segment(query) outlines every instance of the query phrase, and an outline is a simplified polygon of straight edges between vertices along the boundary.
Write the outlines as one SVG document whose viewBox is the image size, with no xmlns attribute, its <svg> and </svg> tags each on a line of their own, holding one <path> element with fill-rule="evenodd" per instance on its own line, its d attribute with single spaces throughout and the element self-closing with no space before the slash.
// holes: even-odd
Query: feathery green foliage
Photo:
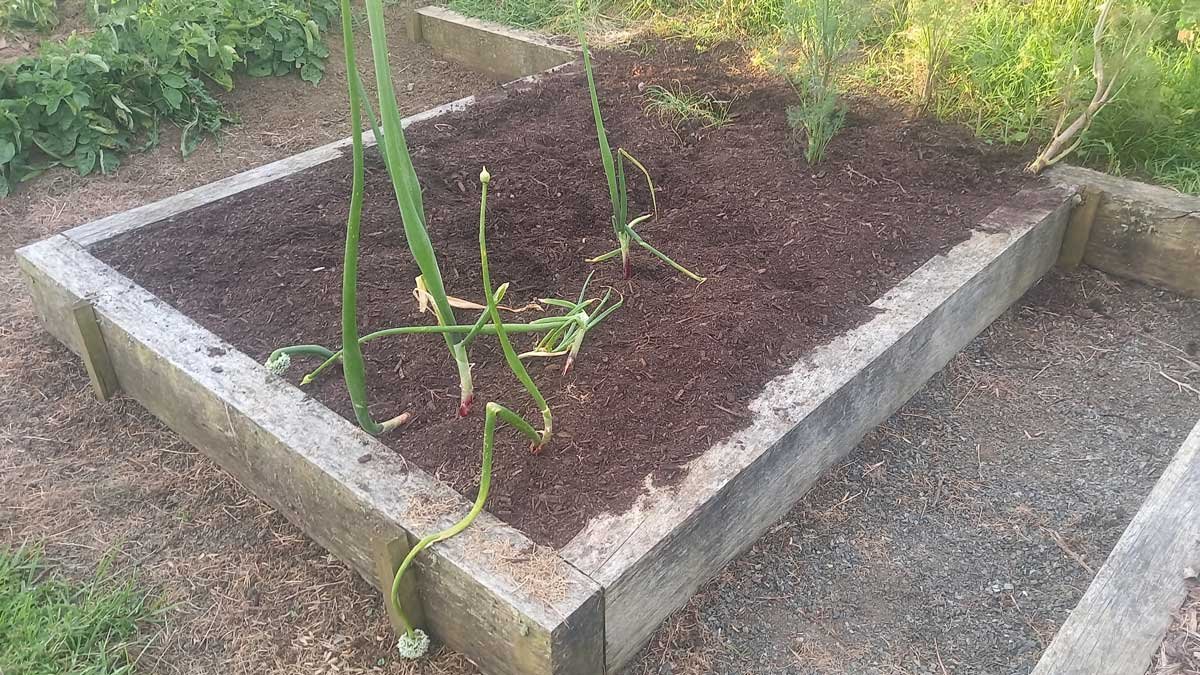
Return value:
<svg viewBox="0 0 1200 675">
<path fill-rule="evenodd" d="M 839 100 L 838 77 L 845 65 L 868 15 L 862 0 L 790 0 L 786 7 L 782 45 L 775 65 L 796 92 L 799 102 L 787 108 L 787 121 L 804 142 L 806 159 L 811 165 L 820 162 L 829 143 L 843 125 L 845 109 Z"/>
</svg>

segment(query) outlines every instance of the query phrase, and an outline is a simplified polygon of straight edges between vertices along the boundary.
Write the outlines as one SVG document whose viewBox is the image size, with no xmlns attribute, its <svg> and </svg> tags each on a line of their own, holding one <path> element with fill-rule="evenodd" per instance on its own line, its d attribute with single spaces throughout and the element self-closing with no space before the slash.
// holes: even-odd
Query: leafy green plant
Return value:
<svg viewBox="0 0 1200 675">
<path fill-rule="evenodd" d="M 321 23 L 328 23 L 330 0 L 310 0 L 304 5 L 279 0 L 263 3 L 250 0 L 153 0 L 145 3 L 118 0 L 93 7 L 97 29 L 94 33 L 73 35 L 61 43 L 45 42 L 37 55 L 0 66 L 0 197 L 6 196 L 15 185 L 55 166 L 65 166 L 85 175 L 95 171 L 110 173 L 118 167 L 121 154 L 142 150 L 157 142 L 160 122 L 167 121 L 180 127 L 180 151 L 185 155 L 232 119 L 205 84 L 206 80 L 231 88 L 233 73 L 242 68 L 252 71 L 269 62 L 273 73 L 298 72 L 311 82 L 320 78 L 327 49 L 320 40 Z"/>
<path fill-rule="evenodd" d="M 10 29 L 31 30 L 39 32 L 46 32 L 55 27 L 58 23 L 57 5 L 56 0 L 0 0 L 0 29 Z"/>
<path fill-rule="evenodd" d="M 681 273 L 698 282 L 702 282 L 706 279 L 699 276 L 679 264 L 647 242 L 634 228 L 639 224 L 650 218 L 652 214 L 645 214 L 629 220 L 629 195 L 624 163 L 627 159 L 646 177 L 655 213 L 657 210 L 654 185 L 645 167 L 627 152 L 619 148 L 615 156 L 608 140 L 601 113 L 586 34 L 581 28 L 578 35 L 583 55 L 583 60 L 592 108 L 596 132 L 613 212 L 611 218 L 612 224 L 618 243 L 618 248 L 591 259 L 590 263 L 597 263 L 620 256 L 625 279 L 632 275 L 629 257 L 631 242 L 635 242 Z"/>
<path fill-rule="evenodd" d="M 805 145 L 805 157 L 810 164 L 819 163 L 823 158 L 827 147 L 844 122 L 845 110 L 839 99 L 837 76 L 846 62 L 867 17 L 864 6 L 857 0 L 790 0 L 786 10 L 783 32 L 784 43 L 779 52 L 777 66 L 796 93 L 799 102 L 786 110 L 789 124 L 801 137 Z"/>
<path fill-rule="evenodd" d="M 674 128 L 685 122 L 698 121 L 706 128 L 721 128 L 731 123 L 734 116 L 730 111 L 732 100 L 718 100 L 712 93 L 696 93 L 677 82 L 668 86 L 653 85 L 646 87 L 643 96 L 646 102 L 644 108 L 645 113 L 657 116 L 660 120 Z"/>
</svg>

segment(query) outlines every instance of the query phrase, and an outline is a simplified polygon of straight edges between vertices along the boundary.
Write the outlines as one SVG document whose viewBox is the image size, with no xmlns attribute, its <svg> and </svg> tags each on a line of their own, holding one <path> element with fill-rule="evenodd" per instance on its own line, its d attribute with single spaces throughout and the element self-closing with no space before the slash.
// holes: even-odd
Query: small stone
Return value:
<svg viewBox="0 0 1200 675">
<path fill-rule="evenodd" d="M 373 455 L 369 453 L 359 456 L 357 460 L 359 464 L 364 464 L 369 462 L 373 459 Z"/>
</svg>

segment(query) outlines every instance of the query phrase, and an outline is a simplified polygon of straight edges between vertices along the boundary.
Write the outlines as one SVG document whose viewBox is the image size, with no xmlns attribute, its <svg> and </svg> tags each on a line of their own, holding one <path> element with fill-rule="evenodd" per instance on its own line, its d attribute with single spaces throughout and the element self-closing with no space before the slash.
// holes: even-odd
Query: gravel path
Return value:
<svg viewBox="0 0 1200 675">
<path fill-rule="evenodd" d="M 1200 347 L 1200 302 L 1086 270 L 1044 281 L 972 343 L 901 410 L 876 431 L 749 552 L 728 567 L 664 627 L 628 673 L 1027 673 L 1077 600 L 1200 414 L 1200 397 L 1166 378 L 1200 389 L 1200 373 L 1192 364 Z"/>
</svg>

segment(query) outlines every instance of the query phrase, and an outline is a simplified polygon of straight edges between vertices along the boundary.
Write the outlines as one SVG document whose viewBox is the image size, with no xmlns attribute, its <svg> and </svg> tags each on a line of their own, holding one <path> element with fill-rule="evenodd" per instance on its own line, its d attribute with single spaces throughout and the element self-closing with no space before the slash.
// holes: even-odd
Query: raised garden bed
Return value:
<svg viewBox="0 0 1200 675">
<path fill-rule="evenodd" d="M 539 457 L 508 441 L 499 448 L 490 511 L 465 533 L 420 555 L 415 593 L 431 632 L 493 673 L 595 673 L 615 670 L 633 655 L 670 611 L 778 518 L 817 478 L 1036 280 L 1055 260 L 1074 196 L 1071 190 L 1045 185 L 1028 186 L 961 133 L 919 124 L 864 104 L 816 174 L 791 146 L 782 113 L 788 92 L 738 71 L 740 56 L 719 51 L 699 57 L 686 45 L 650 42 L 635 51 L 606 53 L 599 70 L 613 140 L 644 160 L 656 180 L 662 217 L 642 230 L 679 260 L 711 277 L 699 286 L 635 255 L 635 278 L 624 283 L 616 266 L 599 267 L 594 282 L 622 292 L 627 305 L 596 331 L 572 374 L 534 370 L 556 413 L 557 440 Z M 105 391 L 118 385 L 375 583 L 376 547 L 443 527 L 465 512 L 476 478 L 479 419 L 456 420 L 444 351 L 418 339 L 379 342 L 368 352 L 370 377 L 384 404 L 415 412 L 413 424 L 378 440 L 354 428 L 337 374 L 313 385 L 313 398 L 258 366 L 270 349 L 293 342 L 337 342 L 338 279 L 348 166 L 342 142 L 42 241 L 18 252 L 40 313 L 51 333 L 85 357 Z M 581 261 L 609 244 L 599 163 L 590 142 L 590 112 L 579 72 L 567 70 L 508 86 L 502 95 L 460 102 L 411 118 L 410 140 L 451 293 L 478 296 L 475 175 L 485 162 L 496 178 L 490 206 L 495 277 L 516 282 L 507 304 L 575 292 L 592 267 Z M 409 298 L 415 271 L 399 239 L 381 168 L 369 174 L 361 320 L 368 327 L 420 321 Z M 642 85 L 676 82 L 735 100 L 736 122 L 726 128 L 668 127 L 642 114 Z M 509 391 L 498 354 L 481 346 L 473 356 L 485 401 Z"/>
</svg>

